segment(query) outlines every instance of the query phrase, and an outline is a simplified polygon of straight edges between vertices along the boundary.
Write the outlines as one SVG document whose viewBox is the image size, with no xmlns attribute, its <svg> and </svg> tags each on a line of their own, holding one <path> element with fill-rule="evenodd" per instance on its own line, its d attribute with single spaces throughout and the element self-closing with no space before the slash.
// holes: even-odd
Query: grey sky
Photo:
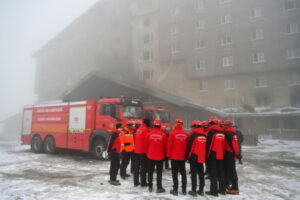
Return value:
<svg viewBox="0 0 300 200">
<path fill-rule="evenodd" d="M 1 29 L 0 34 L 0 92 L 1 96 L 0 103 L 0 121 L 16 113 L 21 110 L 24 104 L 31 104 L 37 99 L 34 93 L 34 84 L 35 62 L 32 56 L 38 49 L 50 40 L 81 14 L 94 4 L 100 0 L 0 0 L 0 25 Z"/>
</svg>

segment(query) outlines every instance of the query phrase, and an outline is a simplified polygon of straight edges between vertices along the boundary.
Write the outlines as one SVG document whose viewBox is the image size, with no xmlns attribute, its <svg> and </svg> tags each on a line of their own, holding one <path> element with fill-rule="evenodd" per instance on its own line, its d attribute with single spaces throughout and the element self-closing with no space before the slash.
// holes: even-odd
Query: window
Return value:
<svg viewBox="0 0 300 200">
<path fill-rule="evenodd" d="M 177 25 L 173 25 L 171 28 L 171 33 L 170 31 L 171 35 L 176 35 L 180 33 L 179 28 L 179 26 Z"/>
<path fill-rule="evenodd" d="M 230 35 L 224 35 L 222 38 L 221 43 L 223 46 L 232 44 L 232 36 Z"/>
<path fill-rule="evenodd" d="M 225 80 L 225 90 L 234 90 L 235 88 L 235 80 Z"/>
<path fill-rule="evenodd" d="M 231 14 L 227 14 L 222 16 L 221 17 L 221 24 L 228 24 L 232 22 L 232 19 Z"/>
<path fill-rule="evenodd" d="M 131 118 L 140 119 L 144 118 L 144 111 L 142 106 L 132 105 L 128 105 L 129 104 L 125 105 L 122 105 L 122 110 L 124 119 L 125 118 Z"/>
<path fill-rule="evenodd" d="M 199 87 L 200 91 L 208 91 L 208 82 L 207 81 L 203 81 L 201 82 L 200 83 L 200 89 Z"/>
<path fill-rule="evenodd" d="M 152 61 L 153 57 L 152 51 L 148 50 L 147 50 L 143 52 L 142 59 L 144 61 Z"/>
<path fill-rule="evenodd" d="M 262 13 L 261 8 L 253 8 L 250 12 L 250 18 L 257 18 L 262 16 Z"/>
<path fill-rule="evenodd" d="M 231 0 L 219 0 L 219 4 L 229 3 L 233 1 Z"/>
<path fill-rule="evenodd" d="M 253 64 L 265 63 L 263 62 L 265 62 L 265 59 L 264 52 L 258 52 L 254 54 L 253 57 Z"/>
<path fill-rule="evenodd" d="M 100 115 L 109 115 L 110 111 L 110 104 L 102 104 L 100 110 Z"/>
<path fill-rule="evenodd" d="M 235 99 L 226 99 L 225 102 L 225 106 L 228 108 L 235 108 L 236 107 L 236 103 Z"/>
<path fill-rule="evenodd" d="M 292 74 L 291 77 L 289 86 L 291 86 L 300 85 L 300 74 Z"/>
<path fill-rule="evenodd" d="M 203 9 L 204 7 L 204 1 L 202 0 L 195 0 L 194 3 L 194 9 Z"/>
<path fill-rule="evenodd" d="M 265 77 L 258 77 L 257 79 L 256 77 L 255 84 L 255 88 L 260 88 L 267 87 L 267 81 Z"/>
<path fill-rule="evenodd" d="M 150 18 L 146 17 L 146 19 L 145 17 L 143 23 L 145 27 L 150 25 L 150 21 L 151 23 Z"/>
<path fill-rule="evenodd" d="M 148 69 L 147 69 L 140 71 L 139 78 L 141 80 L 152 80 L 153 75 L 153 71 Z"/>
<path fill-rule="evenodd" d="M 299 59 L 300 57 L 300 48 L 291 48 L 287 49 L 287 59 Z"/>
<path fill-rule="evenodd" d="M 285 0 L 284 8 L 285 10 L 289 10 L 294 9 L 296 8 L 295 4 L 295 0 L 287 0 L 286 2 Z"/>
<path fill-rule="evenodd" d="M 195 22 L 195 29 L 200 30 L 204 29 L 205 27 L 205 21 L 203 20 L 199 20 Z"/>
<path fill-rule="evenodd" d="M 115 118 L 119 117 L 118 116 L 118 105 L 116 104 L 102 104 L 100 108 L 100 115 L 106 115 L 111 116 Z"/>
<path fill-rule="evenodd" d="M 170 16 L 173 17 L 178 15 L 179 13 L 179 8 L 177 7 L 170 10 Z"/>
<path fill-rule="evenodd" d="M 153 35 L 151 34 L 145 34 L 143 40 L 144 44 L 151 43 L 153 42 Z"/>
<path fill-rule="evenodd" d="M 195 68 L 197 71 L 201 70 L 205 70 L 205 61 L 203 60 L 197 60 L 195 63 Z"/>
<path fill-rule="evenodd" d="M 270 103 L 270 98 L 267 96 L 263 95 L 259 95 L 255 97 L 256 102 L 256 106 L 259 107 L 267 107 Z"/>
<path fill-rule="evenodd" d="M 226 56 L 228 57 L 223 57 L 222 62 L 223 67 L 229 67 L 233 66 L 233 57 L 231 56 Z"/>
<path fill-rule="evenodd" d="M 195 43 L 195 49 L 197 50 L 205 48 L 204 41 L 202 40 L 197 40 Z"/>
<path fill-rule="evenodd" d="M 263 30 L 261 29 L 256 29 L 255 31 L 251 33 L 251 39 L 254 40 L 259 40 L 263 39 Z"/>
<path fill-rule="evenodd" d="M 178 44 L 173 44 L 171 47 L 171 54 L 173 55 L 179 53 L 180 51 Z"/>
<path fill-rule="evenodd" d="M 284 34 L 288 35 L 291 34 L 296 34 L 300 32 L 299 29 L 299 28 L 298 24 L 289 24 L 285 26 Z"/>
</svg>

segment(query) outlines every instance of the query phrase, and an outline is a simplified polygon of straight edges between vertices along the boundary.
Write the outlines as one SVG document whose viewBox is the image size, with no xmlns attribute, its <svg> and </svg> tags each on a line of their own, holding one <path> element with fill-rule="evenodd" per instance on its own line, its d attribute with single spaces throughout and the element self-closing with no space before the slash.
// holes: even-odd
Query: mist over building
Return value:
<svg viewBox="0 0 300 200">
<path fill-rule="evenodd" d="M 182 117 L 188 125 L 195 118 L 203 120 L 212 115 L 233 119 L 247 133 L 263 133 L 270 132 L 281 136 L 282 133 L 299 135 L 300 99 L 300 0 L 243 0 L 160 0 L 102 0 L 92 7 L 37 52 L 34 54 L 37 64 L 35 92 L 41 102 L 57 99 L 70 100 L 96 99 L 100 96 L 134 95 L 145 101 L 159 102 L 173 112 L 173 116 Z"/>
</svg>

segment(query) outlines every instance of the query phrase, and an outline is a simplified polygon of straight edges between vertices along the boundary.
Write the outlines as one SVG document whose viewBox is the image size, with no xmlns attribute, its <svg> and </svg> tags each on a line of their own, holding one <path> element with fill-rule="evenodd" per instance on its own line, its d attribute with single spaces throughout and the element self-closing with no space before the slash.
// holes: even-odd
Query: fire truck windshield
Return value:
<svg viewBox="0 0 300 200">
<path fill-rule="evenodd" d="M 167 112 L 163 111 L 154 110 L 155 119 L 159 119 L 164 123 L 166 123 L 170 122 L 169 116 Z"/>
<path fill-rule="evenodd" d="M 131 105 L 124 105 L 122 106 L 123 116 L 125 118 L 131 118 L 138 119 L 142 119 L 144 115 L 143 112 L 143 107 L 139 106 Z"/>
</svg>

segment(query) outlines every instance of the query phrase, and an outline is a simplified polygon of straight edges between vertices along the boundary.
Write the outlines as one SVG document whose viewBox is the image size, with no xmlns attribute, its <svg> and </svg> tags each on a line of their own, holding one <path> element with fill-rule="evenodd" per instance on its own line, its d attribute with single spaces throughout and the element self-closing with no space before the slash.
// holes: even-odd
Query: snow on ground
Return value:
<svg viewBox="0 0 300 200">
<path fill-rule="evenodd" d="M 236 196 L 229 195 L 216 197 L 203 196 L 205 197 L 192 197 L 180 194 L 176 197 L 169 194 L 169 190 L 172 189 L 172 184 L 171 173 L 168 169 L 163 172 L 163 185 L 168 192 L 161 194 L 156 194 L 155 192 L 149 193 L 147 188 L 133 187 L 133 182 L 132 177 L 126 180 L 121 180 L 121 186 L 112 186 L 106 182 L 110 178 L 108 173 L 109 167 L 109 162 L 104 162 L 93 160 L 89 154 L 75 151 L 59 151 L 56 155 L 38 154 L 31 153 L 29 145 L 20 145 L 20 142 L 0 140 L 0 199 L 99 199 L 103 200 L 108 199 L 136 200 L 140 199 L 149 200 L 162 199 L 166 200 L 185 199 L 300 199 L 300 141 L 286 141 L 266 139 L 262 139 L 257 147 L 243 147 L 244 165 L 237 165 L 239 178 L 240 191 L 240 195 Z M 188 175 L 188 191 L 190 188 L 190 175 Z M 206 180 L 206 191 L 209 187 L 209 181 Z M 154 188 L 156 184 L 154 179 Z"/>
</svg>

